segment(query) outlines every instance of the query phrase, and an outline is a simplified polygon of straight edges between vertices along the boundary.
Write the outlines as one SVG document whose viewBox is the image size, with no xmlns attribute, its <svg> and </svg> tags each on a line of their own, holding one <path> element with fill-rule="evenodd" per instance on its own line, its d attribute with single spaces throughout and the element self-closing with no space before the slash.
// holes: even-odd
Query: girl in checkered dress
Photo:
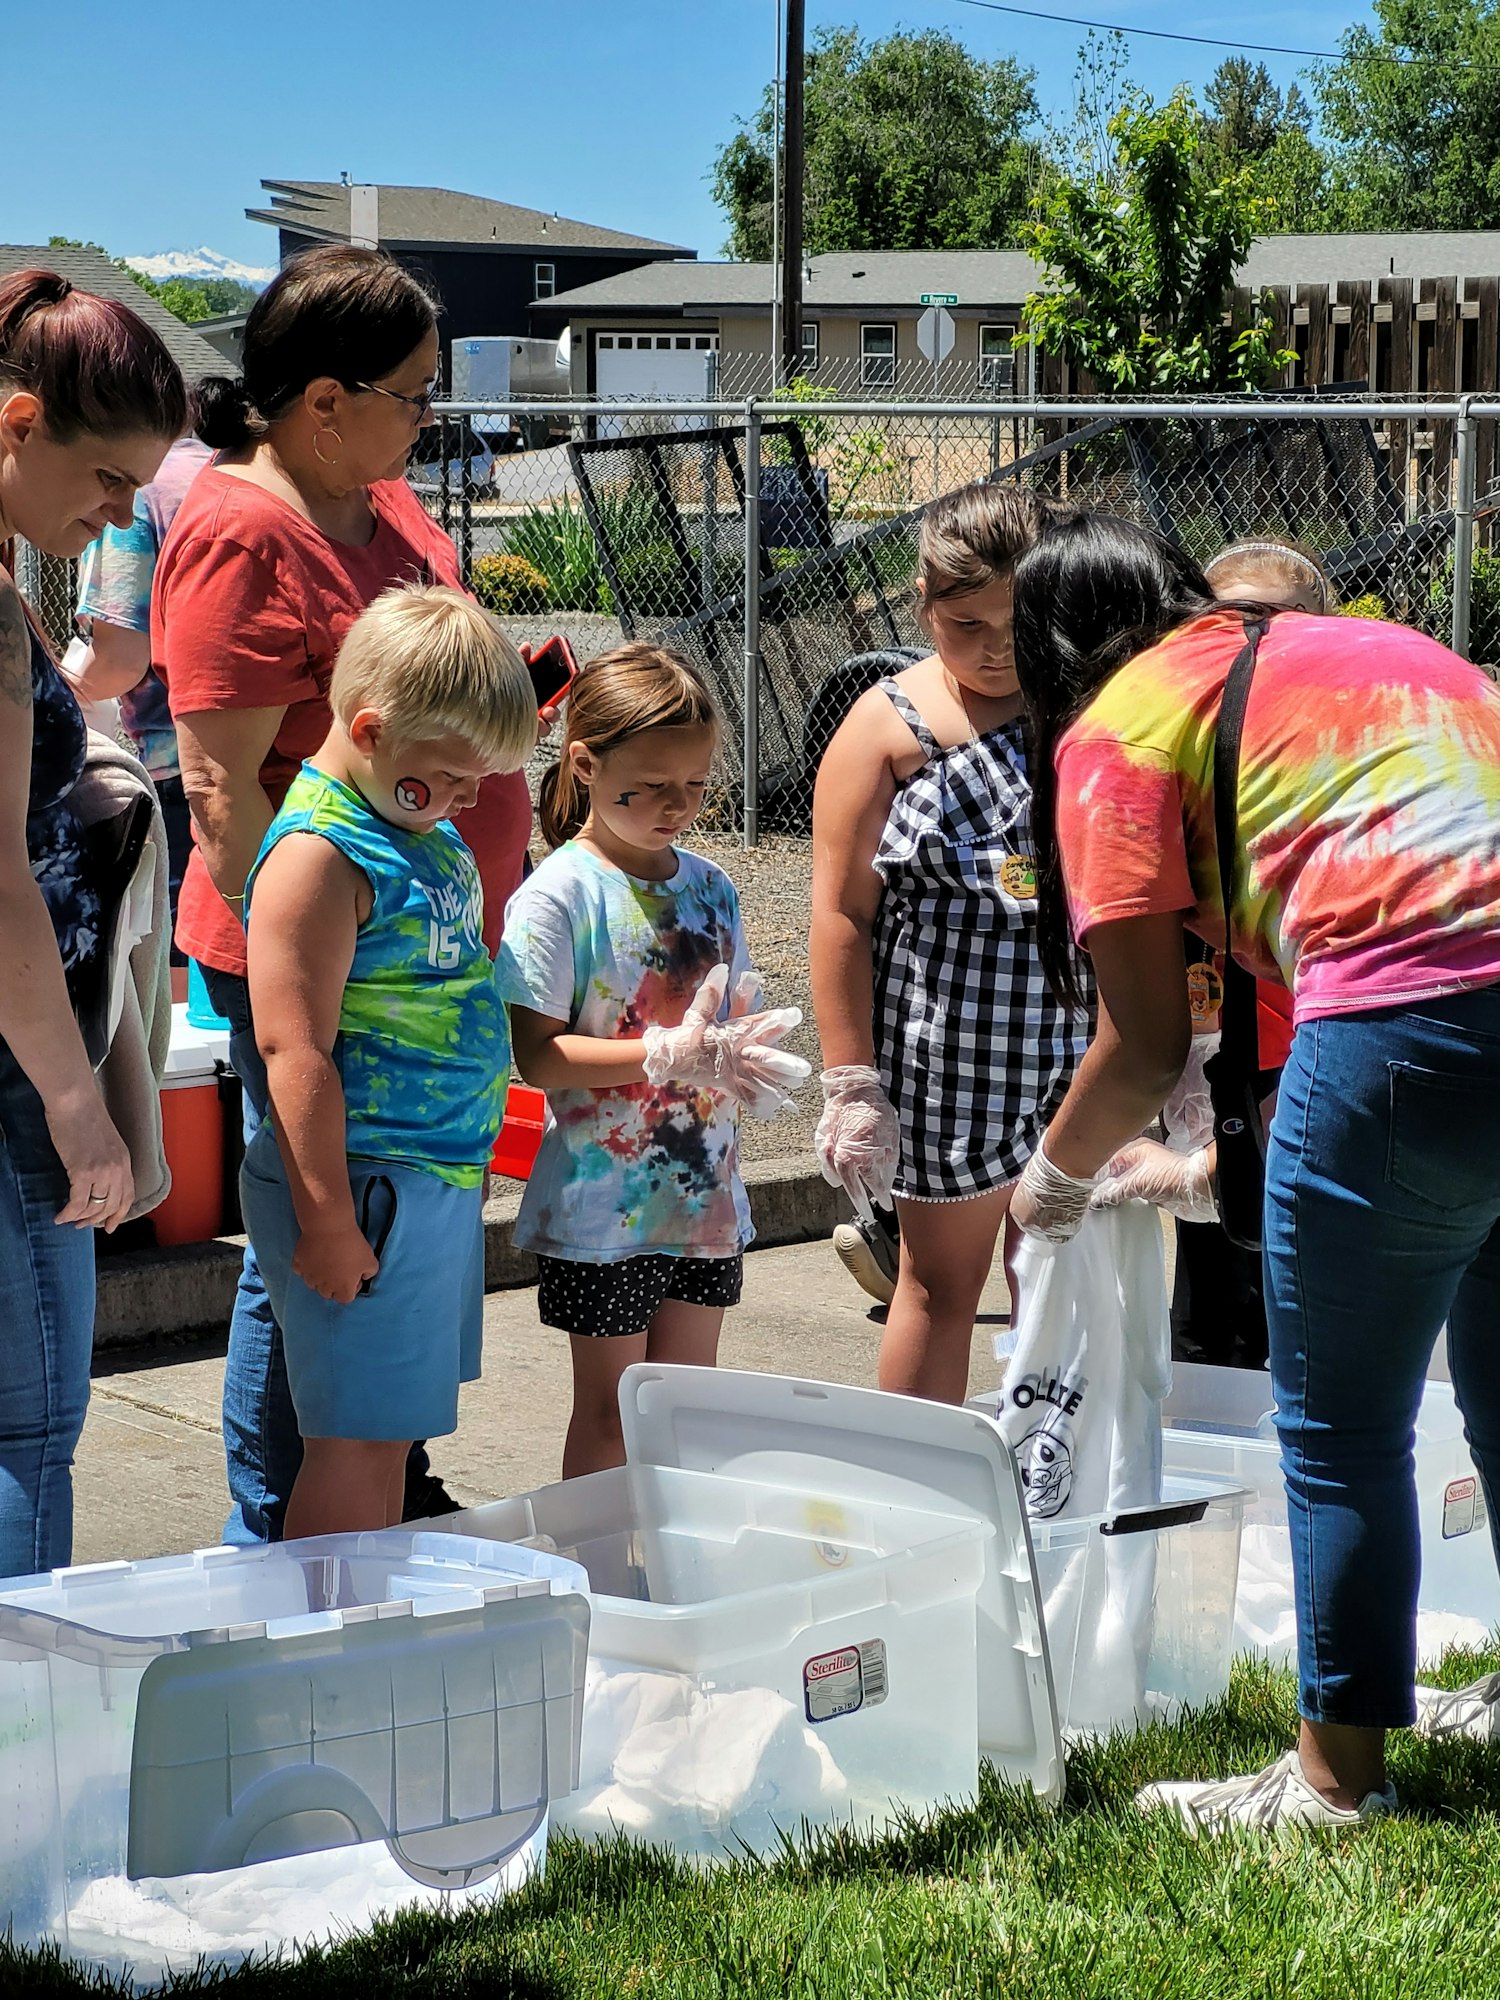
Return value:
<svg viewBox="0 0 1500 2000">
<path fill-rule="evenodd" d="M 900 1261 L 880 1356 L 880 1387 L 956 1402 L 965 1396 L 973 1322 L 1014 1186 L 1085 1049 L 1089 1024 L 1053 999 L 1036 952 L 1028 754 L 1011 643 L 1011 566 L 1042 530 L 1050 504 L 1019 488 L 974 485 L 937 500 L 922 519 L 918 589 L 933 654 L 868 690 L 851 709 L 821 764 L 814 800 L 812 987 L 825 1063 L 825 1108 L 816 1143 L 824 1173 L 864 1211 L 893 1192 L 901 1231 Z"/>
</svg>

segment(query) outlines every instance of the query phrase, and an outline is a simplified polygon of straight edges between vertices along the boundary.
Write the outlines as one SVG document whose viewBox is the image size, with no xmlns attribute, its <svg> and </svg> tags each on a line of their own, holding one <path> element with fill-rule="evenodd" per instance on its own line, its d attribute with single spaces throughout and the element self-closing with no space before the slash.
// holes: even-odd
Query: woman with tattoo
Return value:
<svg viewBox="0 0 1500 2000">
<path fill-rule="evenodd" d="M 101 951 L 98 898 L 85 872 L 81 834 L 68 802 L 84 764 L 86 732 L 79 708 L 4 569 L 0 574 L 0 1183 L 0 1574 L 28 1573 L 68 1563 L 72 1539 L 71 1466 L 87 1403 L 94 1316 L 94 1228 L 112 1229 L 131 1209 L 133 1182 L 128 1150 L 105 1111 L 70 999 Z M 179 371 L 159 338 L 128 307 L 74 290 L 56 274 L 30 269 L 0 281 L 0 543 L 18 536 L 45 553 L 76 558 L 107 525 L 128 525 L 136 491 L 153 479 L 170 443 L 187 425 L 186 393 Z"/>
<path fill-rule="evenodd" d="M 180 891 L 177 943 L 202 966 L 216 1007 L 231 1023 L 230 1060 L 244 1087 L 247 1143 L 266 1111 L 266 1079 L 250 1019 L 242 919 L 246 877 L 291 782 L 331 728 L 328 692 L 338 647 L 363 609 L 392 586 L 461 583 L 454 544 L 427 516 L 404 479 L 407 457 L 430 416 L 440 360 L 435 302 L 417 279 L 381 252 L 336 244 L 309 251 L 286 266 L 257 301 L 245 326 L 241 378 L 213 378 L 199 387 L 198 435 L 219 454 L 193 481 L 157 561 L 150 654 L 167 686 L 196 840 Z M 253 1251 L 247 1250 L 230 1332 L 223 1409 L 231 1513 L 225 1533 L 231 1543 L 277 1539 L 301 1450 L 281 1343 Z M 521 878 L 532 816 L 524 775 L 512 772 L 487 779 L 461 827 L 483 878 L 487 945 L 494 950 L 505 903 Z M 447 1498 L 417 1454 L 413 1512 L 440 1512 Z"/>
</svg>

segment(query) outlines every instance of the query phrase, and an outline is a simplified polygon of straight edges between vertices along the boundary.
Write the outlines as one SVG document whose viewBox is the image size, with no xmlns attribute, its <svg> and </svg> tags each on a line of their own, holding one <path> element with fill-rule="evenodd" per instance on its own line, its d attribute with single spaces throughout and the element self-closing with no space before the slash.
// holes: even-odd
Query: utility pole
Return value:
<svg viewBox="0 0 1500 2000">
<path fill-rule="evenodd" d="M 800 370 L 802 347 L 802 308 L 804 141 L 804 74 L 805 0 L 786 0 L 785 107 L 783 126 L 784 161 L 781 179 L 782 204 L 781 251 L 782 271 L 781 294 L 782 380 L 789 383 Z"/>
</svg>

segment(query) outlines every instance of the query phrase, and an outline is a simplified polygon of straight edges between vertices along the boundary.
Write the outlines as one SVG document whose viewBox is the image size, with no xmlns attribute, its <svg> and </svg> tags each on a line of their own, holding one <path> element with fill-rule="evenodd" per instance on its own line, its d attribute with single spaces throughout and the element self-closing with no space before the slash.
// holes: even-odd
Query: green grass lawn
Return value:
<svg viewBox="0 0 1500 2000">
<path fill-rule="evenodd" d="M 1500 1994 L 1500 1748 L 1393 1741 L 1402 1816 L 1357 1830 L 1194 1842 L 1172 1824 L 1141 1819 L 1130 1804 L 1135 1787 L 1151 1777 L 1224 1775 L 1266 1763 L 1293 1739 L 1292 1679 L 1242 1665 L 1225 1701 L 1181 1723 L 1074 1753 L 1060 1815 L 987 1779 L 978 1804 L 878 1844 L 826 1842 L 769 1866 L 739 1864 L 705 1876 L 624 1843 L 603 1852 L 554 1841 L 544 1882 L 496 1908 L 447 1918 L 418 1912 L 302 1960 L 177 1981 L 171 1992 L 216 1991 L 240 2000 L 376 2000 L 376 1996 L 464 1996 L 464 2000 L 571 2000 L 571 1996 L 671 1996 L 671 2000 L 862 2000 L 970 1995 L 1101 2000 L 1236 2000 L 1293 1994 L 1304 2000 L 1481 2000 Z M 0 1996 L 114 1993 L 115 1985 L 0 1947 Z M 1453 1687 L 1500 1663 L 1496 1655 L 1450 1655 L 1441 1679 Z"/>
</svg>

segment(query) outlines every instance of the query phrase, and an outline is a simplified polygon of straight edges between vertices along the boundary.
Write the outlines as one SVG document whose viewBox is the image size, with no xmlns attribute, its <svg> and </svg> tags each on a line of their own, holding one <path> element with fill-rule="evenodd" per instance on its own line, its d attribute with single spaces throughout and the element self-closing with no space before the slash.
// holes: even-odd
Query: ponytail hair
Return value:
<svg viewBox="0 0 1500 2000">
<path fill-rule="evenodd" d="M 567 695 L 563 738 L 557 762 L 542 777 L 538 792 L 538 813 L 543 836 L 552 849 L 577 836 L 587 819 L 590 803 L 588 789 L 578 777 L 569 749 L 577 742 L 598 758 L 649 730 L 706 726 L 718 732 L 723 724 L 711 694 L 695 668 L 674 650 L 634 641 L 599 656 L 578 673 Z"/>
<path fill-rule="evenodd" d="M 438 323 L 436 298 L 416 276 L 383 251 L 347 244 L 328 244 L 309 249 L 288 262 L 251 307 L 243 332 L 241 377 L 213 376 L 200 386 L 197 434 L 214 449 L 236 451 L 255 443 L 279 417 L 290 411 L 311 381 L 328 376 L 351 390 L 389 375 L 411 356 Z"/>
<path fill-rule="evenodd" d="M 64 446 L 84 435 L 108 439 L 136 433 L 175 441 L 187 428 L 189 404 L 184 378 L 161 337 L 130 306 L 77 289 L 59 274 L 35 267 L 0 279 L 0 393 L 29 392 L 41 403 L 48 436 Z"/>
</svg>

